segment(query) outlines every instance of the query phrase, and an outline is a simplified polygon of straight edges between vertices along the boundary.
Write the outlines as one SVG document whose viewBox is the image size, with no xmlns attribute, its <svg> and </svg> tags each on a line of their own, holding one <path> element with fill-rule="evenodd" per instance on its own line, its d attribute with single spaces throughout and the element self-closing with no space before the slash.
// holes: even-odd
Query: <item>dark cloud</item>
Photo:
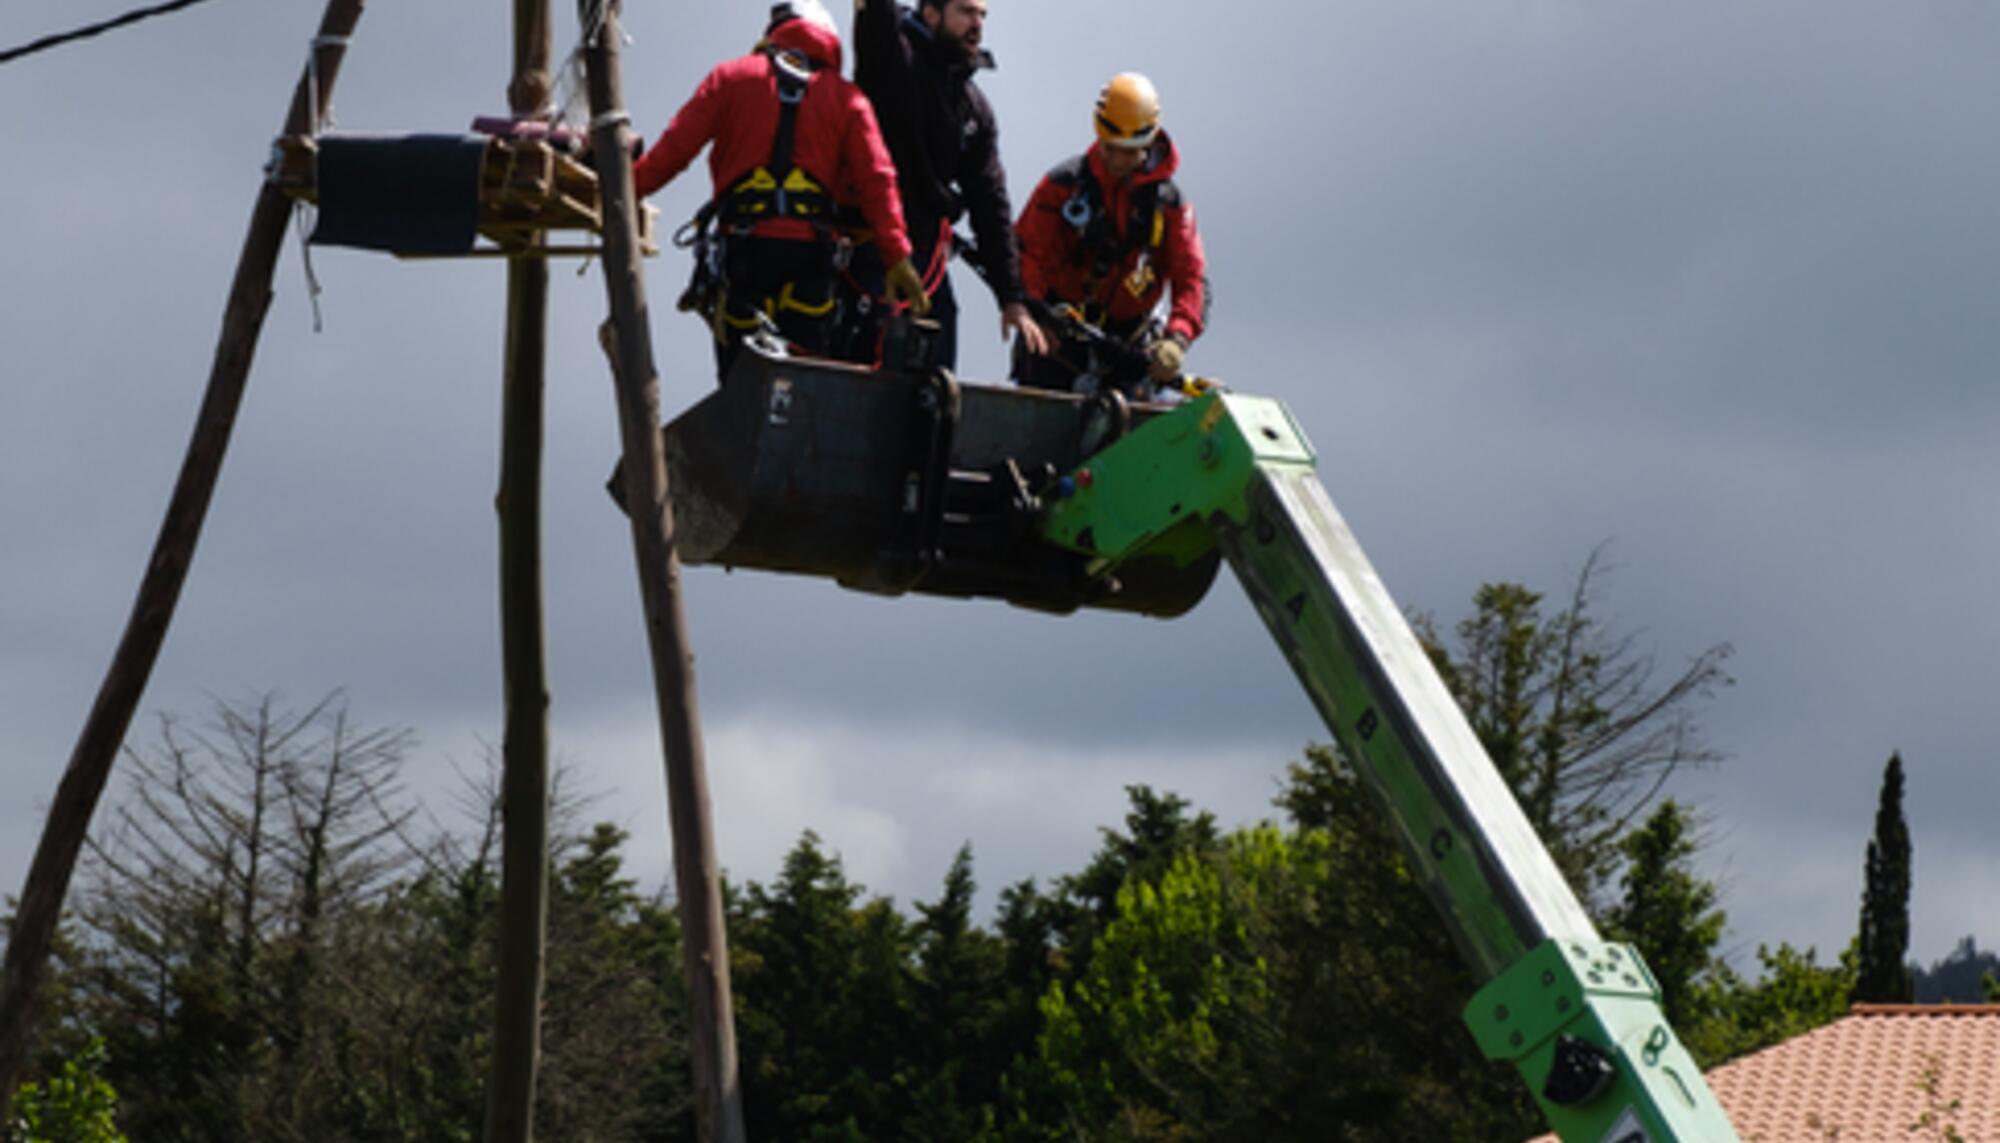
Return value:
<svg viewBox="0 0 2000 1143">
<path fill-rule="evenodd" d="M 1589 7 L 1543 4 L 1252 6 L 1231 19 L 1172 2 L 1040 6 L 1002 1 L 988 29 L 1003 68 L 990 76 L 1016 192 L 1088 140 L 1088 103 L 1111 72 L 1138 67 L 1158 81 L 1214 263 L 1217 316 L 1193 363 L 1290 404 L 1320 453 L 1323 479 L 1400 603 L 1452 620 L 1480 582 L 1507 578 L 1559 593 L 1594 548 L 1611 540 L 1606 608 L 1669 668 L 1717 641 L 1734 643 L 1736 684 L 1709 707 L 1709 736 L 1732 760 L 1683 787 L 1709 811 L 1738 942 L 1845 943 L 1881 764 L 1897 748 L 1910 764 L 1922 959 L 1994 916 L 1992 889 L 1965 871 L 1992 863 L 1989 680 L 2000 639 L 1993 466 L 2000 164 L 1989 141 L 1999 23 L 1978 4 Z M 0 393 L 0 744 L 19 792 L 0 817 L 0 886 L 22 871 L 39 817 L 131 602 L 199 397 L 256 177 L 312 32 L 304 6 L 214 7 L 0 69 L 32 200 L 0 221 L 7 380 Z M 724 825 L 768 848 L 790 840 L 743 807 L 761 796 L 811 817 L 797 790 L 822 792 L 829 836 L 903 899 L 929 895 L 958 841 L 973 839 L 988 882 L 1073 867 L 1151 756 L 1174 785 L 1242 820 L 1259 814 L 1283 761 L 1324 734 L 1233 584 L 1174 624 L 1101 614 L 1060 620 L 989 604 L 858 596 L 827 584 L 696 569 L 686 579 L 704 709 L 728 773 L 763 775 L 723 806 Z M 324 334 L 315 335 L 295 246 L 286 253 L 237 442 L 147 709 L 199 710 L 211 697 L 273 687 L 303 699 L 346 685 L 361 717 L 421 729 L 426 773 L 475 756 L 501 719 L 492 497 L 497 479 L 502 275 L 497 263 L 419 264 L 320 250 Z M 595 327 L 602 281 L 564 264 L 553 273 L 547 465 L 548 611 L 556 731 L 658 837 L 645 650 L 627 531 L 600 488 L 619 440 Z M 335 101 L 342 126 L 449 130 L 504 106 L 505 17 L 380 4 L 365 15 Z M 749 45 L 762 5 L 635 11 L 626 80 L 635 122 L 650 137 L 714 60 Z M 669 411 L 706 392 L 706 350 L 693 323 L 664 312 L 685 271 L 672 255 L 649 267 Z M 965 372 L 992 378 L 1004 362 L 990 306 L 966 277 Z M 0 19 L 0 43 L 28 39 L 73 18 L 46 2 Z M 700 167 L 656 199 L 670 228 L 706 193 Z M 1067 797 L 1077 815 L 1038 815 L 1035 801 Z"/>
</svg>

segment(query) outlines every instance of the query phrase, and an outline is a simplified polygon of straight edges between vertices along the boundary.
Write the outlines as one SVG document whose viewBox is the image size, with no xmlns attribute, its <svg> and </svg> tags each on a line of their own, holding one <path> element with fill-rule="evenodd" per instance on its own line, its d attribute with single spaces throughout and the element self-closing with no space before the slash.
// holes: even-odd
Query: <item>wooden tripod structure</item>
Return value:
<svg viewBox="0 0 2000 1143">
<path fill-rule="evenodd" d="M 614 376 L 624 453 L 622 466 L 662 729 L 685 969 L 690 987 L 698 1138 L 716 1143 L 741 1143 L 744 1136 L 732 1018 L 727 954 L 706 777 L 660 434 L 659 380 L 650 348 L 627 117 L 622 108 L 617 0 L 579 0 L 600 192 L 601 248 L 611 316 L 601 331 Z M 506 719 L 503 747 L 502 942 L 485 1136 L 488 1143 L 528 1143 L 532 1130 L 547 901 L 548 705 L 540 556 L 540 495 L 548 276 L 543 234 L 530 233 L 509 260 L 499 524 Z M 26 880 L 0 972 L 0 1107 L 17 1085 L 62 906 L 92 817 L 159 653 L 186 578 L 244 393 L 292 203 L 274 178 L 260 188 L 230 292 L 208 385 L 173 494 L 123 636 L 60 782 Z M 282 135 L 299 138 L 316 129 L 311 109 L 328 107 L 335 78 L 366 0 L 328 0 L 308 66 L 294 93 Z M 539 113 L 552 90 L 550 0 L 512 0 L 514 29 L 510 107 L 517 117 Z"/>
</svg>

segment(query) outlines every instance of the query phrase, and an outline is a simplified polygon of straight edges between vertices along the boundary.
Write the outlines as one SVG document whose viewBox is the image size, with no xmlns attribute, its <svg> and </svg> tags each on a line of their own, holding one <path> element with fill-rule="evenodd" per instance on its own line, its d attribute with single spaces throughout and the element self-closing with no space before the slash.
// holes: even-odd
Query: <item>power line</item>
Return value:
<svg viewBox="0 0 2000 1143">
<path fill-rule="evenodd" d="M 131 11 L 100 23 L 43 37 L 27 44 L 0 52 L 0 65 L 75 40 L 92 37 L 129 24 L 191 6 L 203 0 L 169 0 L 163 3 Z"/>
</svg>

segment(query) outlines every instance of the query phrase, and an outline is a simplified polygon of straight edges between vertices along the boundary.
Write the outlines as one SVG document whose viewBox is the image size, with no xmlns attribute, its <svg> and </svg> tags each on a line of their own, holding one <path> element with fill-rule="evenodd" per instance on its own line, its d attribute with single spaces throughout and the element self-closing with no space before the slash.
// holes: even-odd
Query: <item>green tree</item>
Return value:
<svg viewBox="0 0 2000 1143">
<path fill-rule="evenodd" d="M 995 930 L 1005 952 L 1002 972 L 1004 997 L 999 1018 L 1009 1059 L 1030 1047 L 1040 1023 L 1039 1000 L 1062 971 L 1065 963 L 1059 941 L 1062 907 L 1055 898 L 1041 893 L 1033 879 L 1024 879 L 1001 892 Z"/>
<path fill-rule="evenodd" d="M 22 1068 L 21 1083 L 61 1074 L 64 1067 L 85 1056 L 93 1044 L 103 1047 L 91 1018 L 90 991 L 85 982 L 90 970 L 89 949 L 79 940 L 78 927 L 72 915 L 65 913 L 51 938 L 48 966 L 35 1009 L 33 1051 Z M 0 945 L 12 937 L 15 917 L 11 912 L 0 920 Z"/>
<path fill-rule="evenodd" d="M 1661 988 L 1661 1005 L 1674 1028 L 1686 1031 L 1703 1015 L 1697 1004 L 1705 995 L 1698 985 L 1716 969 L 1715 951 L 1727 920 L 1716 906 L 1717 894 L 1713 884 L 1692 874 L 1688 864 L 1696 849 L 1689 812 L 1671 799 L 1660 804 L 1642 826 L 1622 839 L 1620 847 L 1626 862 L 1622 877 L 1623 897 L 1603 917 L 1607 937 L 1637 945 Z"/>
<path fill-rule="evenodd" d="M 971 908 L 976 890 L 970 844 L 960 849 L 946 875 L 941 896 L 932 904 L 917 903 L 916 964 L 912 988 L 913 1020 L 908 1030 L 912 1054 L 913 1110 L 899 1132 L 903 1138 L 971 1140 L 991 1129 L 999 1079 L 1013 1055 L 1002 1018 L 1006 999 L 1006 950 L 1001 940 L 971 924 Z"/>
<path fill-rule="evenodd" d="M 1456 645 L 1448 645 L 1431 619 L 1419 615 L 1413 623 L 1458 704 L 1530 820 L 1579 893 L 1590 898 L 1618 863 L 1617 841 L 1643 815 L 1669 778 L 1680 769 L 1714 763 L 1721 755 L 1705 744 L 1695 717 L 1697 703 L 1732 681 L 1723 667 L 1732 651 L 1727 644 L 1712 645 L 1663 681 L 1655 656 L 1640 649 L 1634 636 L 1616 631 L 1594 611 L 1602 566 L 1600 549 L 1585 562 L 1559 612 L 1546 615 L 1543 594 L 1514 583 L 1487 583 L 1474 594 L 1474 613 L 1456 626 Z"/>
<path fill-rule="evenodd" d="M 101 1073 L 106 1055 L 102 1039 L 93 1039 L 75 1056 L 62 1062 L 57 1072 L 46 1079 L 20 1085 L 0 1125 L 9 1143 L 126 1143 L 127 1137 L 117 1126 L 118 1095 Z"/>
<path fill-rule="evenodd" d="M 348 1097 L 340 1118 L 361 1138 L 406 1142 L 473 1143 L 484 1113 L 483 1094 L 495 978 L 494 939 L 500 886 L 490 853 L 483 850 L 460 865 L 442 860 L 410 882 L 396 886 L 353 924 L 343 925 L 338 939 L 345 977 L 355 999 L 337 1036 L 342 1044 L 340 1082 Z"/>
<path fill-rule="evenodd" d="M 1436 928 L 1416 940 L 1403 927 L 1424 899 L 1413 883 L 1379 893 L 1402 869 L 1376 865 L 1385 851 L 1325 828 L 1287 832 L 1265 827 L 1227 836 L 1210 854 L 1183 853 L 1158 882 L 1129 881 L 1083 975 L 1049 992 L 1038 1055 L 1009 1081 L 1017 1097 L 1008 1134 L 1020 1139 L 1359 1140 L 1526 1137 L 1536 1120 L 1517 1095 L 1485 1086 L 1490 1074 L 1452 1013 L 1434 1002 L 1433 992 L 1465 977 Z M 1428 953 L 1418 965 L 1405 960 L 1413 944 Z"/>
<path fill-rule="evenodd" d="M 134 753 L 127 790 L 87 863 L 75 945 L 50 996 L 63 1001 L 46 1041 L 95 1031 L 109 1043 L 103 1074 L 124 1096 L 119 1118 L 134 1137 L 152 1141 L 369 1139 L 402 1143 L 472 1143 L 481 1122 L 495 980 L 499 811 L 492 776 L 469 790 L 470 830 L 415 838 L 415 810 L 394 778 L 408 735 L 355 728 L 335 697 L 297 714 L 268 700 L 223 708 L 197 729 L 165 719 L 160 741 Z M 638 893 L 619 856 L 626 835 L 612 826 L 575 829 L 584 803 L 559 793 L 553 817 L 550 982 L 544 1001 L 544 1098 L 537 1101 L 537 1130 L 549 1139 L 691 1138 L 675 926 L 670 909 Z"/>
<path fill-rule="evenodd" d="M 1244 851 L 1241 838 L 1173 845 L 1190 813 L 1157 797 L 1136 805 L 1129 835 L 1113 834 L 1091 869 L 1059 883 L 1058 907 L 1068 909 L 1044 964 L 1054 966 L 1037 1057 L 1010 1075 L 1008 1132 L 1023 1138 L 1500 1138 L 1529 1135 L 1539 1120 L 1514 1074 L 1481 1059 L 1459 1012 L 1476 987 L 1352 764 L 1337 748 L 1310 750 L 1278 799 L 1297 830 Z M 1601 558 L 1593 553 L 1558 611 L 1520 584 L 1486 584 L 1450 644 L 1426 618 L 1414 621 L 1452 693 L 1532 822 L 1588 903 L 1621 867 L 1636 872 L 1622 899 L 1603 904 L 1650 944 L 1675 979 L 1671 1001 L 1682 1014 L 1706 1012 L 1732 978 L 1710 961 L 1722 923 L 1712 888 L 1686 872 L 1694 841 L 1677 806 L 1624 844 L 1675 771 L 1716 761 L 1695 720 L 1702 700 L 1727 683 L 1727 645 L 1712 646 L 1679 671 L 1667 671 L 1595 612 Z M 1033 934 L 1034 900 L 1022 896 L 1002 919 Z M 1138 857 L 1171 862 L 1167 873 L 1146 875 Z M 1061 1122 L 1036 1120 L 1035 1106 L 1063 1108 Z M 1121 886 L 1110 913 L 1105 886 Z M 1661 883 L 1636 870 L 1670 873 Z"/>
<path fill-rule="evenodd" d="M 1144 783 L 1126 786 L 1129 807 L 1124 818 L 1124 831 L 1101 826 L 1101 844 L 1082 870 L 1060 879 L 1051 909 L 1062 951 L 1058 960 L 1065 975 L 1072 978 L 1086 969 L 1097 934 L 1118 914 L 1120 893 L 1129 883 L 1157 883 L 1182 853 L 1212 853 L 1219 842 L 1213 814 L 1195 810 L 1189 801 L 1176 793 L 1156 791 Z"/>
<path fill-rule="evenodd" d="M 746 1131 L 753 1139 L 858 1140 L 885 1138 L 899 1118 L 909 1080 L 899 1057 L 900 1038 L 910 1016 L 908 960 L 912 942 L 908 925 L 885 899 L 859 904 L 865 888 L 847 880 L 839 857 L 826 851 L 817 835 L 807 831 L 787 856 L 777 879 L 769 888 L 752 882 L 738 900 L 730 922 Z"/>
<path fill-rule="evenodd" d="M 1911 888 L 1911 841 L 1903 810 L 1904 770 L 1899 753 L 1893 753 L 1885 766 L 1873 836 L 1866 849 L 1864 890 L 1860 916 L 1859 967 L 1851 998 L 1854 1002 L 1909 1003 L 1915 995 L 1912 974 L 1906 960 L 1910 931 L 1909 908 Z"/>
<path fill-rule="evenodd" d="M 547 974 L 542 1023 L 542 1064 L 535 1110 L 536 1137 L 557 1140 L 657 1138 L 688 1126 L 680 1121 L 691 1115 L 686 1044 L 687 1011 L 678 950 L 679 928 L 671 908 L 640 893 L 624 867 L 625 830 L 600 822 L 580 837 L 559 833 L 551 882 Z"/>
<path fill-rule="evenodd" d="M 1927 968 L 1914 968 L 1913 973 L 1916 1003 L 1978 1003 L 1986 994 L 1981 982 L 1986 978 L 2000 973 L 2000 955 L 1991 950 L 1981 950 L 1974 935 L 1966 934 L 1957 941 L 1950 952 Z"/>
<path fill-rule="evenodd" d="M 1327 847 L 1326 884 L 1289 924 L 1272 931 L 1294 973 L 1298 1010 L 1288 1032 L 1288 1052 L 1328 1063 L 1327 1073 L 1309 1082 L 1330 1092 L 1327 1121 L 1348 1123 L 1352 1139 L 1367 1140 L 1524 1137 L 1540 1118 L 1511 1070 L 1491 1064 L 1479 1053 L 1462 1020 L 1463 1003 L 1483 982 L 1464 964 L 1352 763 L 1334 749 L 1315 747 L 1289 769 L 1277 803 L 1306 837 L 1323 837 Z"/>
<path fill-rule="evenodd" d="M 1218 835 L 1213 815 L 1206 811 L 1191 813 L 1192 804 L 1178 794 L 1157 792 L 1145 784 L 1126 786 L 1129 804 L 1123 833 L 1110 828 L 1101 828 L 1102 844 L 1082 871 L 1063 880 L 1063 890 L 1099 920 L 1107 921 L 1117 914 L 1119 893 L 1130 880 L 1157 881 L 1183 852 L 1208 852 L 1217 845 Z"/>
<path fill-rule="evenodd" d="M 382 892 L 410 855 L 397 839 L 411 812 L 402 808 L 396 774 L 412 739 L 405 730 L 357 728 L 337 691 L 304 710 L 287 709 L 271 694 L 240 703 L 218 702 L 207 719 L 193 726 L 163 716 L 157 741 L 127 752 L 127 792 L 114 809 L 108 835 L 93 839 L 78 914 L 88 948 L 91 1017 L 109 1044 L 107 1076 L 125 1096 L 124 1121 L 136 1136 L 150 1140 L 293 1137 L 331 1113 L 327 1086 L 305 1081 L 330 1069 L 337 1043 L 309 1034 L 346 1005 L 329 953 L 338 923 Z"/>
<path fill-rule="evenodd" d="M 1706 1063 L 1719 1062 L 1788 1040 L 1844 1016 L 1857 971 L 1857 958 L 1852 946 L 1832 965 L 1818 965 L 1814 948 L 1799 949 L 1783 942 L 1774 950 L 1761 945 L 1756 952 L 1762 972 L 1757 981 L 1748 983 L 1724 965 L 1698 988 L 1706 994 L 1696 1001 L 1707 1017 L 1682 1033 L 1693 1052 Z"/>
<path fill-rule="evenodd" d="M 1233 1100 L 1225 1074 L 1239 1071 L 1234 1044 L 1215 1026 L 1230 1004 L 1261 1005 L 1270 985 L 1267 974 L 1248 952 L 1239 910 L 1227 901 L 1218 865 L 1184 852 L 1158 881 L 1129 880 L 1119 892 L 1116 914 L 1098 939 L 1088 968 L 1074 983 L 1054 986 L 1042 1004 L 1047 1023 L 1040 1042 L 1046 1087 L 1057 1092 L 1063 1122 L 1037 1124 L 1051 1138 L 1092 1138 L 1120 1123 L 1149 1125 L 1143 1139 L 1239 1139 L 1253 1126 L 1258 1108 Z M 1253 878 L 1256 868 L 1287 860 L 1281 841 L 1266 832 L 1232 847 L 1231 857 Z"/>
</svg>

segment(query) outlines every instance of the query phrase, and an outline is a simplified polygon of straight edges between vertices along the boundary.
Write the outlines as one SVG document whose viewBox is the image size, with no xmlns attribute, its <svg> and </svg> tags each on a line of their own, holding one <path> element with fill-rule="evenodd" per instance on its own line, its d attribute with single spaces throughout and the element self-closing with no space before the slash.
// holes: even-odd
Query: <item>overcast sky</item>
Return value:
<svg viewBox="0 0 2000 1143">
<path fill-rule="evenodd" d="M 1928 964 L 1967 932 L 2000 942 L 1996 677 L 2000 679 L 2000 313 L 2000 13 L 1976 0 L 1617 3 L 1469 0 L 1215 6 L 1176 0 L 991 0 L 992 96 L 1017 203 L 1043 170 L 1086 144 L 1094 92 L 1116 70 L 1155 78 L 1211 258 L 1215 315 L 1190 364 L 1290 405 L 1319 450 L 1322 478 L 1400 604 L 1455 621 L 1481 582 L 1510 579 L 1560 595 L 1595 546 L 1610 543 L 1602 611 L 1671 671 L 1714 643 L 1733 643 L 1735 683 L 1702 710 L 1724 765 L 1677 786 L 1712 822 L 1702 869 L 1722 883 L 1734 955 L 1781 940 L 1835 952 L 1851 934 L 1883 762 L 1902 751 L 1916 854 L 1913 957 Z M 9 158 L 0 262 L 0 893 L 17 893 L 47 805 L 125 621 L 197 408 L 258 175 L 321 11 L 318 0 L 221 0 L 0 68 Z M 1228 576 L 1188 618 L 1048 617 L 995 604 L 866 597 L 815 581 L 697 568 L 685 578 L 721 853 L 732 877 L 766 879 L 803 828 L 814 828 L 871 890 L 930 900 L 956 847 L 972 842 L 985 901 L 1011 880 L 1075 870 L 1136 781 L 1181 792 L 1231 826 L 1267 817 L 1284 763 L 1327 735 Z M 241 421 L 183 602 L 137 723 L 274 688 L 301 705 L 342 686 L 358 719 L 417 730 L 412 784 L 436 792 L 501 735 L 495 523 L 504 270 L 496 262 L 411 263 L 353 251 L 315 251 L 325 329 L 316 335 L 295 241 L 285 256 Z M 601 276 L 562 262 L 553 275 L 546 499 L 547 603 L 555 744 L 655 882 L 666 870 L 665 797 L 628 530 L 601 490 L 619 443 L 609 380 L 593 334 L 605 308 Z M 453 130 L 506 106 L 510 5 L 372 2 L 360 23 L 333 103 L 346 129 Z M 711 65 L 755 39 L 765 4 L 629 2 L 626 99 L 650 139 Z M 712 386 L 700 327 L 667 309 L 687 270 L 672 253 L 647 267 L 668 410 L 692 404 Z M 13 0 L 0 9 L 0 48 L 124 10 L 115 0 Z M 1005 361 L 991 304 L 961 268 L 963 374 L 996 380 Z M 656 198 L 670 227 L 707 197 L 704 166 Z"/>
</svg>

